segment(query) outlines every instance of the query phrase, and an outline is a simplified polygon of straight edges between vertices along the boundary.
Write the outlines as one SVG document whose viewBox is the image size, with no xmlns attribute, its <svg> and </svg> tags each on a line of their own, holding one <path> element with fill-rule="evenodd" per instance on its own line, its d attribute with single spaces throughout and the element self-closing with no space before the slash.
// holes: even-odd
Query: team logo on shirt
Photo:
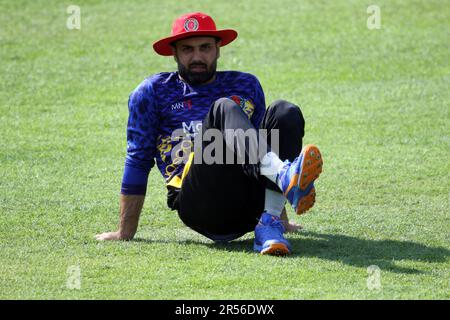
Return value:
<svg viewBox="0 0 450 320">
<path fill-rule="evenodd" d="M 175 111 L 177 110 L 181 110 L 187 108 L 189 110 L 191 110 L 192 106 L 192 101 L 190 100 L 186 100 L 186 101 L 175 103 L 171 105 L 171 110 Z"/>
<path fill-rule="evenodd" d="M 185 20 L 184 27 L 185 31 L 189 32 L 192 31 L 197 31 L 199 26 L 198 20 L 194 18 L 190 18 Z"/>
<path fill-rule="evenodd" d="M 253 114 L 255 107 L 251 100 L 249 99 L 245 99 L 239 96 L 235 95 L 234 95 L 230 97 L 235 103 L 239 105 L 249 118 L 253 115 Z"/>
</svg>

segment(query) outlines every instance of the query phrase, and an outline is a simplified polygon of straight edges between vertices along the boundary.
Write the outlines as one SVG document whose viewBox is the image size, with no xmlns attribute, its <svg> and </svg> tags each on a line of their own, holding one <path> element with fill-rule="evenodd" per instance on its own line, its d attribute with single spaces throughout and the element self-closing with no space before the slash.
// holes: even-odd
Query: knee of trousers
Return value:
<svg viewBox="0 0 450 320">
<path fill-rule="evenodd" d="M 212 105 L 210 109 L 206 118 L 207 120 L 205 124 L 204 128 L 221 128 L 223 123 L 224 119 L 232 114 L 238 114 L 243 113 L 242 109 L 232 99 L 223 97 L 216 100 Z"/>
<path fill-rule="evenodd" d="M 223 113 L 227 113 L 232 111 L 233 110 L 239 110 L 240 108 L 236 103 L 236 102 L 229 98 L 223 97 L 218 99 L 213 103 L 213 105 L 212 109 L 214 113 L 220 112 Z"/>
<path fill-rule="evenodd" d="M 300 107 L 290 102 L 285 100 L 280 99 L 273 102 L 267 109 L 267 113 L 269 117 L 275 117 L 278 125 L 279 129 L 286 129 L 290 130 L 294 128 L 301 131 L 301 136 L 305 135 L 304 134 L 305 121 L 302 113 Z"/>
</svg>

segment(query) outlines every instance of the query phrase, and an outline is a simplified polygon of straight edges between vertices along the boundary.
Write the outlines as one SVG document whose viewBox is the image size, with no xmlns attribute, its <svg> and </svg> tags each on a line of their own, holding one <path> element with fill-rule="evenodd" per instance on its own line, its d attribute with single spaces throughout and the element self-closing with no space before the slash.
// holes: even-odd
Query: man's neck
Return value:
<svg viewBox="0 0 450 320">
<path fill-rule="evenodd" d="M 216 80 L 216 77 L 217 73 L 213 73 L 215 74 L 207 81 L 203 83 L 199 84 L 196 84 L 202 86 L 211 83 Z M 191 85 L 193 84 L 191 84 L 187 81 L 178 73 L 179 78 L 184 82 L 189 84 Z"/>
</svg>

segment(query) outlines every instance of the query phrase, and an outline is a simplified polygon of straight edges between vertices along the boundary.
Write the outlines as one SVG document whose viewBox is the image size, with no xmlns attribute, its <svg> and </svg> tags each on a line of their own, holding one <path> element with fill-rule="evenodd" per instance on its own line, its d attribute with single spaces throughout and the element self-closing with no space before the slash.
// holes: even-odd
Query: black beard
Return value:
<svg viewBox="0 0 450 320">
<path fill-rule="evenodd" d="M 209 70 L 206 64 L 200 63 L 193 63 L 189 65 L 189 68 L 185 68 L 181 63 L 177 62 L 179 75 L 190 85 L 199 85 L 203 84 L 207 82 L 213 78 L 216 72 L 217 64 L 217 58 L 211 65 Z M 201 72 L 192 72 L 188 69 L 196 65 L 201 65 L 205 67 L 207 71 Z"/>
</svg>

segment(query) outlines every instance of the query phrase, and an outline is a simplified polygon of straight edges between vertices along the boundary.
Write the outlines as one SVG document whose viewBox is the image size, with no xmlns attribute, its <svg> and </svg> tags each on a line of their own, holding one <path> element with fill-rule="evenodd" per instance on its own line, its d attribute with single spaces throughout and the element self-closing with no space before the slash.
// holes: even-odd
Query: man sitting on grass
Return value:
<svg viewBox="0 0 450 320">
<path fill-rule="evenodd" d="M 168 192 L 168 206 L 178 212 L 180 218 L 187 226 L 214 241 L 232 241 L 251 231 L 255 231 L 254 250 L 262 254 L 285 255 L 291 252 L 290 244 L 283 235 L 286 231 L 295 231 L 301 226 L 288 222 L 284 208 L 287 199 L 299 215 L 313 207 L 315 200 L 314 182 L 322 171 L 321 153 L 315 145 L 308 145 L 301 149 L 305 123 L 300 108 L 284 100 L 277 100 L 266 109 L 263 90 L 257 78 L 251 74 L 234 71 L 216 72 L 220 49 L 237 38 L 237 32 L 229 29 L 218 31 L 212 18 L 202 13 L 192 13 L 181 16 L 174 22 L 171 36 L 155 42 L 153 48 L 160 55 L 173 56 L 178 66 L 178 72 L 162 72 L 146 79 L 130 94 L 127 136 L 128 145 L 120 199 L 120 223 L 118 231 L 96 235 L 97 240 L 129 240 L 134 237 L 145 197 L 149 172 L 155 163 L 166 180 Z M 268 132 L 265 137 L 261 132 Z"/>
</svg>

